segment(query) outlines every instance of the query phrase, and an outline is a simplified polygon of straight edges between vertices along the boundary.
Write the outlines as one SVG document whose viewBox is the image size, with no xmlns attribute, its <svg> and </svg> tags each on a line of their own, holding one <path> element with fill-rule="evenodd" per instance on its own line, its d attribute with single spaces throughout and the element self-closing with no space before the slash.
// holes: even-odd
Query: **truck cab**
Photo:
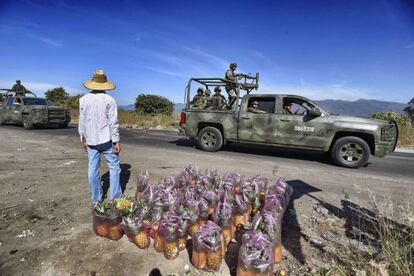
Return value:
<svg viewBox="0 0 414 276">
<path fill-rule="evenodd" d="M 180 130 L 181 134 L 197 140 L 201 149 L 208 151 L 217 151 L 228 142 L 242 143 L 314 150 L 324 152 L 329 152 L 334 163 L 343 167 L 356 168 L 366 165 L 371 155 L 382 157 L 389 153 L 394 151 L 398 137 L 398 128 L 395 122 L 390 122 L 365 118 L 335 115 L 325 110 L 307 98 L 297 95 L 247 93 L 240 98 L 240 87 L 239 85 L 237 103 L 230 109 L 223 110 L 197 109 L 192 108 L 190 102 L 186 100 L 186 106 L 181 115 Z M 186 99 L 190 100 L 191 82 L 194 81 L 208 88 L 209 83 L 205 83 L 205 79 L 191 79 L 186 89 Z M 226 85 L 226 79 L 208 79 L 215 85 Z M 253 102 L 256 107 L 252 108 Z"/>
</svg>

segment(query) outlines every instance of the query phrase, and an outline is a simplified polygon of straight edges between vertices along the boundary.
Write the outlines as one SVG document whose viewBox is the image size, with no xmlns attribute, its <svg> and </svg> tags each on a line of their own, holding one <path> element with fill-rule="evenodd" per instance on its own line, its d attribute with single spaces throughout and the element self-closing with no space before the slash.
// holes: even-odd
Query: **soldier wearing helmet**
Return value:
<svg viewBox="0 0 414 276">
<path fill-rule="evenodd" d="M 195 95 L 193 99 L 190 103 L 194 109 L 200 109 L 205 107 L 205 99 L 203 94 L 204 92 L 202 88 L 198 88 L 197 90 L 197 94 Z"/>
<path fill-rule="evenodd" d="M 211 105 L 211 92 L 209 88 L 207 87 L 204 92 L 203 96 L 204 96 L 205 105 L 204 108 L 209 108 Z"/>
<path fill-rule="evenodd" d="M 257 101 L 253 101 L 249 104 L 248 111 L 253 113 L 262 114 L 266 113 L 265 111 L 261 110 L 258 108 L 259 104 Z"/>
<path fill-rule="evenodd" d="M 227 83 L 225 87 L 227 94 L 228 92 L 229 102 L 228 106 L 230 110 L 237 98 L 236 89 L 236 85 L 233 83 Z M 229 65 L 229 69 L 226 71 L 225 75 L 225 79 L 234 82 L 236 82 L 241 79 L 239 75 L 235 73 L 235 71 L 237 68 L 237 63 L 232 63 Z"/>
<path fill-rule="evenodd" d="M 16 96 L 24 96 L 26 92 L 28 92 L 26 88 L 22 85 L 21 86 L 21 82 L 20 80 L 16 80 L 16 84 L 14 84 L 11 90 L 14 92 L 15 92 Z"/>
<path fill-rule="evenodd" d="M 214 90 L 215 94 L 211 97 L 211 103 L 210 105 L 212 110 L 222 110 L 225 108 L 226 104 L 226 100 L 224 96 L 222 95 L 221 94 L 221 90 L 219 86 L 216 86 Z"/>
</svg>

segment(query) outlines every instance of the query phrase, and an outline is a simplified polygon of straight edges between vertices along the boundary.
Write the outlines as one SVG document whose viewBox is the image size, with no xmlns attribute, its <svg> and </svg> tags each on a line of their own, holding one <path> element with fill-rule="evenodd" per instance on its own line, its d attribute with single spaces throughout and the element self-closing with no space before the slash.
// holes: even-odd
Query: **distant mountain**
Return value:
<svg viewBox="0 0 414 276">
<path fill-rule="evenodd" d="M 357 116 L 364 117 L 369 117 L 371 113 L 375 112 L 379 112 L 392 111 L 399 113 L 404 113 L 403 109 L 408 105 L 400 103 L 383 101 L 362 99 L 359 99 L 355 101 L 335 100 L 328 100 L 314 101 L 318 104 L 323 108 L 331 112 L 336 114 Z"/>
</svg>

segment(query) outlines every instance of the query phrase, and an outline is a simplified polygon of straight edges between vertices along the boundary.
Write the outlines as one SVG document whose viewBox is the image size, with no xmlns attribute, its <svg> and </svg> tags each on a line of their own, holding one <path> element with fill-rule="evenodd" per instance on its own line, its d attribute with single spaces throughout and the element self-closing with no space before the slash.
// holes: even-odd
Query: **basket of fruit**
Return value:
<svg viewBox="0 0 414 276">
<path fill-rule="evenodd" d="M 114 240 L 118 240 L 121 239 L 124 233 L 120 225 L 122 221 L 121 215 L 115 208 L 112 202 L 108 201 L 103 201 L 96 204 L 93 210 L 93 229 L 96 235 Z"/>
</svg>

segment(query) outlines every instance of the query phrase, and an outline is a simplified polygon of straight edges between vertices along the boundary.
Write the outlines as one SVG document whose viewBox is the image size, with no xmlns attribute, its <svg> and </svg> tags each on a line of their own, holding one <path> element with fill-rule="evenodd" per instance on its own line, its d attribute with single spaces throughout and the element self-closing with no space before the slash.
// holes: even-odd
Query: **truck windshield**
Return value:
<svg viewBox="0 0 414 276">
<path fill-rule="evenodd" d="M 48 103 L 46 99 L 38 98 L 24 98 L 23 100 L 25 105 L 48 105 Z"/>
</svg>

